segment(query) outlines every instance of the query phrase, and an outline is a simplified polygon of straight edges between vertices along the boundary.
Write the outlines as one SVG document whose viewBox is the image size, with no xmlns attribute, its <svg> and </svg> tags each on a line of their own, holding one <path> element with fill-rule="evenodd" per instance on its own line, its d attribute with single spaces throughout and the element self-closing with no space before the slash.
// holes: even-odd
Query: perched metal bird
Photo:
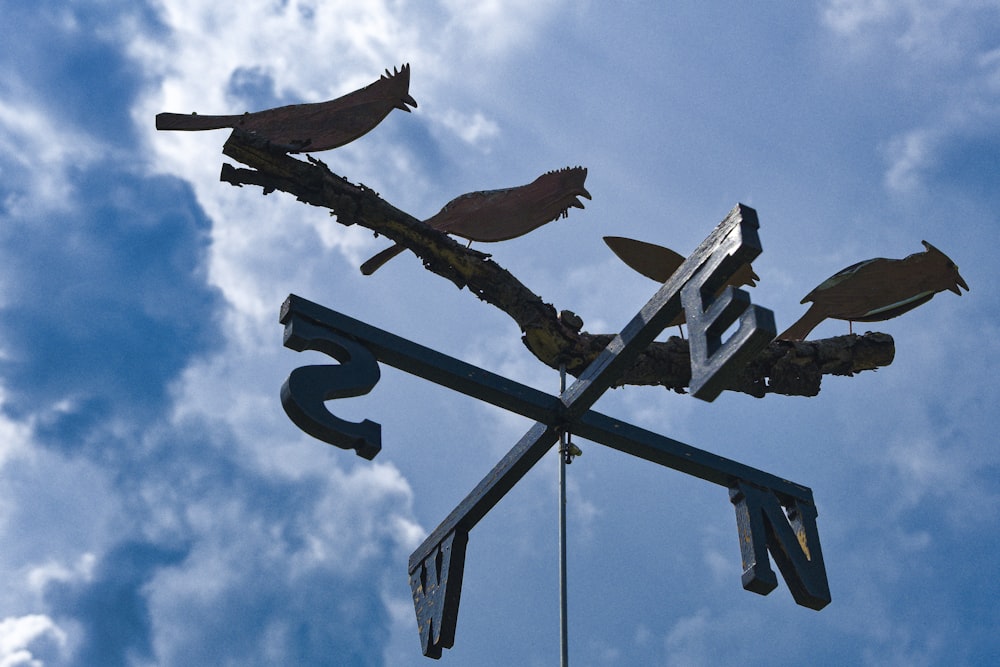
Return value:
<svg viewBox="0 0 1000 667">
<path fill-rule="evenodd" d="M 826 280 L 804 297 L 800 303 L 813 302 L 805 314 L 777 338 L 789 340 L 801 340 L 826 318 L 865 322 L 882 321 L 896 317 L 928 301 L 939 291 L 949 290 L 961 296 L 960 287 L 969 290 L 955 263 L 943 253 L 926 241 L 922 241 L 926 251 L 912 254 L 902 260 L 881 258 L 869 259 L 845 268 Z"/>
<path fill-rule="evenodd" d="M 374 128 L 394 109 L 410 112 L 408 106 L 417 107 L 417 103 L 408 93 L 410 74 L 409 64 L 404 64 L 401 69 L 387 72 L 372 84 L 333 100 L 318 103 L 290 105 L 241 115 L 212 115 L 161 113 L 156 116 L 156 129 L 161 130 L 177 130 L 192 131 L 228 128 L 238 128 L 263 138 L 291 153 L 308 151 L 315 152 L 336 148 L 359 138 Z"/>
<path fill-rule="evenodd" d="M 503 241 L 523 235 L 551 221 L 567 217 L 569 208 L 584 208 L 578 197 L 592 198 L 584 186 L 588 169 L 578 166 L 547 172 L 529 184 L 517 187 L 468 193 L 451 200 L 436 214 L 423 222 L 433 228 L 471 241 L 484 242 Z M 361 264 L 361 273 L 370 275 L 388 261 L 405 250 L 404 246 L 395 244 Z"/>
<path fill-rule="evenodd" d="M 683 256 L 668 248 L 654 244 L 624 237 L 604 236 L 604 240 L 614 253 L 630 267 L 645 276 L 659 283 L 665 283 L 685 260 Z M 756 286 L 756 281 L 760 280 L 749 263 L 741 266 L 726 285 L 741 286 Z M 667 326 L 679 326 L 687 321 L 684 311 Z M 719 291 L 726 288 L 725 284 Z"/>
</svg>

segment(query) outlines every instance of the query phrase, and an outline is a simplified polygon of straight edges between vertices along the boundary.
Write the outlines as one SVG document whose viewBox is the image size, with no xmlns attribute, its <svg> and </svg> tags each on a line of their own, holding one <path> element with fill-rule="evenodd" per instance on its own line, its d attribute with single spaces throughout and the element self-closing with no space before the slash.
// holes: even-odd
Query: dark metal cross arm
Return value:
<svg viewBox="0 0 1000 667">
<path fill-rule="evenodd" d="M 773 491 L 781 503 L 786 506 L 796 502 L 813 503 L 813 495 L 810 488 L 761 470 L 715 454 L 591 410 L 573 422 L 572 429 L 574 436 L 595 442 L 660 465 L 688 474 L 724 487 L 730 488 L 739 480 Z"/>
<path fill-rule="evenodd" d="M 558 439 L 560 429 L 537 422 L 442 522 L 409 557 L 409 569 L 411 573 L 431 554 L 436 546 L 457 529 L 468 531 L 472 529 L 533 466 Z"/>
<path fill-rule="evenodd" d="M 452 648 L 455 636 L 464 569 L 465 549 L 470 531 L 532 467 L 559 438 L 559 427 L 536 423 L 476 487 L 423 542 L 411 555 L 408 564 L 409 578 L 424 656 L 437 659 L 441 657 L 443 648 Z"/>
<path fill-rule="evenodd" d="M 794 500 L 812 501 L 811 491 L 805 487 L 768 473 L 590 410 L 568 422 L 564 400 L 422 346 L 293 294 L 282 305 L 281 318 L 289 332 L 296 330 L 295 318 L 356 342 L 371 352 L 378 361 L 522 415 L 538 422 L 508 453 L 426 541 L 424 548 L 415 551 L 410 564 L 430 553 L 432 545 L 457 527 L 470 530 L 539 459 L 558 437 L 559 426 L 569 424 L 577 436 L 726 487 L 737 479 L 774 490 L 784 505 Z"/>
<path fill-rule="evenodd" d="M 287 297 L 281 308 L 280 321 L 288 327 L 293 326 L 293 318 L 300 317 L 362 344 L 371 351 L 380 362 L 459 392 L 540 422 L 553 423 L 559 420 L 564 409 L 558 398 L 418 344 L 293 294 Z"/>
</svg>

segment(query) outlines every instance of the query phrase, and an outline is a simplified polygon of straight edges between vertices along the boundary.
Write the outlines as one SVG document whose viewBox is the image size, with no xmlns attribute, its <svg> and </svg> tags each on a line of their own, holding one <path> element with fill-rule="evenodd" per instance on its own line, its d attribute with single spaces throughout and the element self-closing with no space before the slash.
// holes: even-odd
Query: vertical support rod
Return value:
<svg viewBox="0 0 1000 667">
<path fill-rule="evenodd" d="M 560 434 L 559 463 L 559 543 L 560 609 L 560 642 L 561 650 L 560 667 L 568 667 L 568 605 L 567 582 L 566 491 L 566 480 L 567 450 L 567 434 L 564 429 Z M 560 364 L 560 395 L 566 391 L 566 375 L 565 364 Z"/>
</svg>

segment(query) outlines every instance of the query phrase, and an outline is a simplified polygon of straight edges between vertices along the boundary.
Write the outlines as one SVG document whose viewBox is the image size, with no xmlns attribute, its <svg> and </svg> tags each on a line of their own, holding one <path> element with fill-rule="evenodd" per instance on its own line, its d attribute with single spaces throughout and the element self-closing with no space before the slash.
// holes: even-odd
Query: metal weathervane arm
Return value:
<svg viewBox="0 0 1000 667">
<path fill-rule="evenodd" d="M 778 477 L 602 415 L 589 409 L 684 308 L 689 324 L 693 395 L 706 401 L 714 400 L 734 375 L 776 335 L 772 311 L 750 304 L 747 293 L 732 286 L 713 298 L 731 274 L 761 253 L 756 212 L 738 204 L 569 388 L 556 398 L 371 326 L 291 294 L 282 307 L 281 322 L 285 324 L 285 345 L 296 350 L 315 349 L 336 358 L 341 364 L 295 368 L 281 390 L 282 405 L 293 422 L 312 436 L 372 459 L 381 448 L 380 426 L 368 420 L 351 424 L 332 415 L 324 405 L 325 400 L 366 394 L 379 379 L 378 361 L 533 419 L 537 422 L 411 555 L 408 569 L 423 652 L 427 657 L 440 658 L 443 649 L 453 647 L 469 532 L 569 428 L 575 435 L 727 487 L 736 510 L 746 589 L 765 595 L 778 584 L 767 560 L 770 551 L 797 603 L 818 610 L 831 601 L 815 521 L 816 513 L 811 490 Z M 729 328 L 738 323 L 736 331 L 723 340 Z"/>
</svg>

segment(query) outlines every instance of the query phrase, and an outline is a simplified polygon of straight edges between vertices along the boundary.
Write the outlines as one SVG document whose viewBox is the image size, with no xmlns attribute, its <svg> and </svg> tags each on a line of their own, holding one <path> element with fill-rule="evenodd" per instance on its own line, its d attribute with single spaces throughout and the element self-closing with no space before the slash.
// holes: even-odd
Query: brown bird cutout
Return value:
<svg viewBox="0 0 1000 667">
<path fill-rule="evenodd" d="M 409 64 L 404 64 L 401 69 L 387 72 L 372 84 L 333 100 L 317 103 L 291 105 L 240 115 L 212 115 L 161 113 L 156 116 L 156 130 L 194 131 L 227 128 L 238 128 L 265 139 L 289 153 L 316 152 L 340 147 L 362 136 L 374 128 L 394 109 L 410 112 L 408 106 L 417 107 L 417 103 L 408 93 L 410 74 Z"/>
<path fill-rule="evenodd" d="M 604 236 L 604 240 L 614 253 L 630 267 L 645 276 L 659 283 L 665 283 L 686 259 L 671 249 L 654 244 L 624 237 Z M 740 267 L 726 285 L 740 286 L 747 285 L 753 287 L 760 278 L 755 273 L 749 263 Z M 686 322 L 685 312 L 681 311 L 680 315 L 667 326 L 678 326 Z M 725 284 L 719 291 L 725 288 Z"/>
<path fill-rule="evenodd" d="M 813 302 L 804 315 L 777 338 L 789 340 L 801 340 L 826 318 L 865 322 L 882 321 L 896 317 L 930 300 L 938 291 L 949 290 L 961 296 L 960 287 L 969 290 L 955 263 L 942 252 L 927 242 L 921 241 L 926 250 L 901 259 L 874 258 L 854 264 L 840 271 L 819 285 L 802 299 L 801 303 Z"/>
<path fill-rule="evenodd" d="M 471 241 L 484 242 L 497 242 L 521 236 L 551 221 L 567 217 L 569 208 L 585 208 L 577 197 L 592 198 L 584 186 L 588 169 L 578 166 L 547 172 L 525 186 L 466 193 L 450 201 L 436 214 L 423 222 L 433 228 Z M 406 249 L 397 243 L 375 255 L 361 265 L 361 273 L 370 275 L 388 261 Z"/>
</svg>

